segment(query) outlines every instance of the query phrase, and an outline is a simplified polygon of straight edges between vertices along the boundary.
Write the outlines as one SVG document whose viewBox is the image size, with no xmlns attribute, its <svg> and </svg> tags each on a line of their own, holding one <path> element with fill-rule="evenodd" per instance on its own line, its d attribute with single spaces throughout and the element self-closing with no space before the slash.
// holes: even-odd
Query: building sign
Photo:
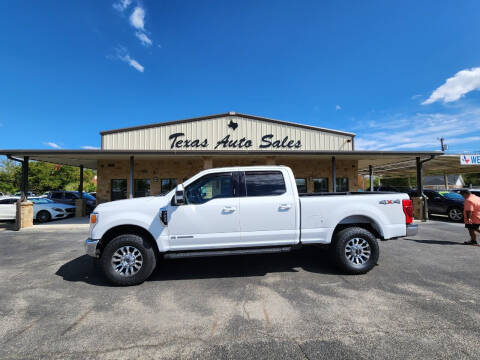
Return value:
<svg viewBox="0 0 480 360">
<path fill-rule="evenodd" d="M 261 136 L 258 147 L 261 149 L 266 149 L 270 148 L 275 149 L 299 149 L 302 145 L 300 140 L 291 139 L 287 136 L 280 139 L 276 138 L 273 134 L 266 134 Z M 170 149 L 206 148 L 209 146 L 210 142 L 206 139 L 189 139 L 183 131 L 178 133 L 174 133 L 169 136 L 170 145 Z M 239 139 L 233 139 L 229 134 L 216 141 L 213 141 L 214 149 L 247 149 L 252 147 L 254 143 L 254 140 L 243 137 Z M 238 128 L 238 123 L 231 120 L 226 126 L 234 131 Z"/>
<path fill-rule="evenodd" d="M 480 155 L 461 155 L 460 158 L 460 164 L 463 165 L 480 165 Z"/>
<path fill-rule="evenodd" d="M 275 149 L 299 149 L 302 145 L 300 140 L 291 139 L 287 136 L 281 139 L 277 138 L 272 134 L 266 134 L 260 137 L 258 147 L 261 149 L 266 149 L 270 148 Z M 178 149 L 205 148 L 209 147 L 210 143 L 209 139 L 193 139 L 189 138 L 183 133 L 174 133 L 169 136 L 170 145 L 170 149 Z M 251 148 L 254 144 L 254 140 L 243 137 L 239 139 L 234 139 L 228 134 L 222 138 L 212 142 L 214 146 L 214 150 L 221 149 L 246 149 Z"/>
</svg>

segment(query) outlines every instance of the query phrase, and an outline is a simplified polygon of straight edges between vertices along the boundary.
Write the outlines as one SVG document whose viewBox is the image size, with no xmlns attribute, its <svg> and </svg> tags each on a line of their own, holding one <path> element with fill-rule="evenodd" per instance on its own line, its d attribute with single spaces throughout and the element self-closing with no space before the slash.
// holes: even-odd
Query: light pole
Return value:
<svg viewBox="0 0 480 360">
<path fill-rule="evenodd" d="M 444 139 L 445 140 L 443 137 L 439 139 L 441 146 L 441 148 L 442 152 L 443 152 L 448 149 L 448 145 L 444 143 Z M 445 188 L 448 192 L 448 177 L 446 171 L 444 171 L 444 182 Z"/>
</svg>

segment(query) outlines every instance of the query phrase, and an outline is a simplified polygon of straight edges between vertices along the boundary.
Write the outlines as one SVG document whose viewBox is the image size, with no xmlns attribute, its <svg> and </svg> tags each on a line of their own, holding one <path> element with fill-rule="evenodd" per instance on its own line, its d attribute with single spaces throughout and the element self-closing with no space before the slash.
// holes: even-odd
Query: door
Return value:
<svg viewBox="0 0 480 360">
<path fill-rule="evenodd" d="M 5 220 L 14 220 L 16 217 L 16 199 L 3 199 L 1 200 L 0 201 L 0 219 Z"/>
<path fill-rule="evenodd" d="M 298 229 L 296 213 L 297 207 L 293 191 L 286 182 L 284 173 L 281 171 L 248 171 L 244 173 L 242 181 L 244 185 L 244 190 L 240 199 L 240 225 L 242 233 L 242 243 L 248 246 L 264 246 L 288 244 L 295 244 L 298 240 Z"/>
<path fill-rule="evenodd" d="M 229 247 L 234 246 L 240 242 L 239 208 L 237 174 L 229 172 L 225 173 L 215 173 L 206 175 L 185 187 L 185 204 L 178 206 L 168 205 L 168 213 L 169 246 L 171 250 L 187 250 Z"/>
</svg>

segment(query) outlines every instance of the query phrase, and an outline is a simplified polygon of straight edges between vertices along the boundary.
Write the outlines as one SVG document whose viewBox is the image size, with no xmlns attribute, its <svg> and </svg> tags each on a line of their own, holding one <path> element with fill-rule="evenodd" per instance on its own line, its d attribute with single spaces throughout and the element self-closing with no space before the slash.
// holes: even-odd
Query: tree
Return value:
<svg viewBox="0 0 480 360">
<path fill-rule="evenodd" d="M 31 161 L 29 164 L 29 190 L 37 194 L 42 194 L 47 191 L 54 190 L 78 190 L 80 174 L 79 168 L 65 165 L 61 165 L 41 162 Z M 20 190 L 21 180 L 21 165 L 11 160 L 4 160 L 0 166 L 0 192 L 7 193 L 14 193 Z M 95 191 L 96 187 L 95 178 L 96 172 L 89 169 L 84 169 L 84 191 Z"/>
<path fill-rule="evenodd" d="M 462 176 L 467 187 L 471 185 L 474 186 L 480 186 L 480 173 L 472 173 L 468 174 L 463 174 Z"/>
<path fill-rule="evenodd" d="M 0 169 L 0 192 L 5 193 L 14 193 L 18 189 L 20 185 L 20 181 L 21 171 L 20 167 L 16 166 L 14 162 L 10 160 L 6 160 L 1 162 Z"/>
</svg>

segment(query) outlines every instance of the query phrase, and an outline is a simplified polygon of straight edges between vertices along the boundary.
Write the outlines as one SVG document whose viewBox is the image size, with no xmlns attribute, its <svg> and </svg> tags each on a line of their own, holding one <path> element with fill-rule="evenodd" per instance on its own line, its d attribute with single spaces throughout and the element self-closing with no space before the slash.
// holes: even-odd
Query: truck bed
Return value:
<svg viewBox="0 0 480 360">
<path fill-rule="evenodd" d="M 401 194 L 397 192 L 381 191 L 366 191 L 364 192 L 323 192 L 303 193 L 299 193 L 299 197 L 321 196 L 345 195 L 370 195 L 391 194 Z"/>
</svg>

